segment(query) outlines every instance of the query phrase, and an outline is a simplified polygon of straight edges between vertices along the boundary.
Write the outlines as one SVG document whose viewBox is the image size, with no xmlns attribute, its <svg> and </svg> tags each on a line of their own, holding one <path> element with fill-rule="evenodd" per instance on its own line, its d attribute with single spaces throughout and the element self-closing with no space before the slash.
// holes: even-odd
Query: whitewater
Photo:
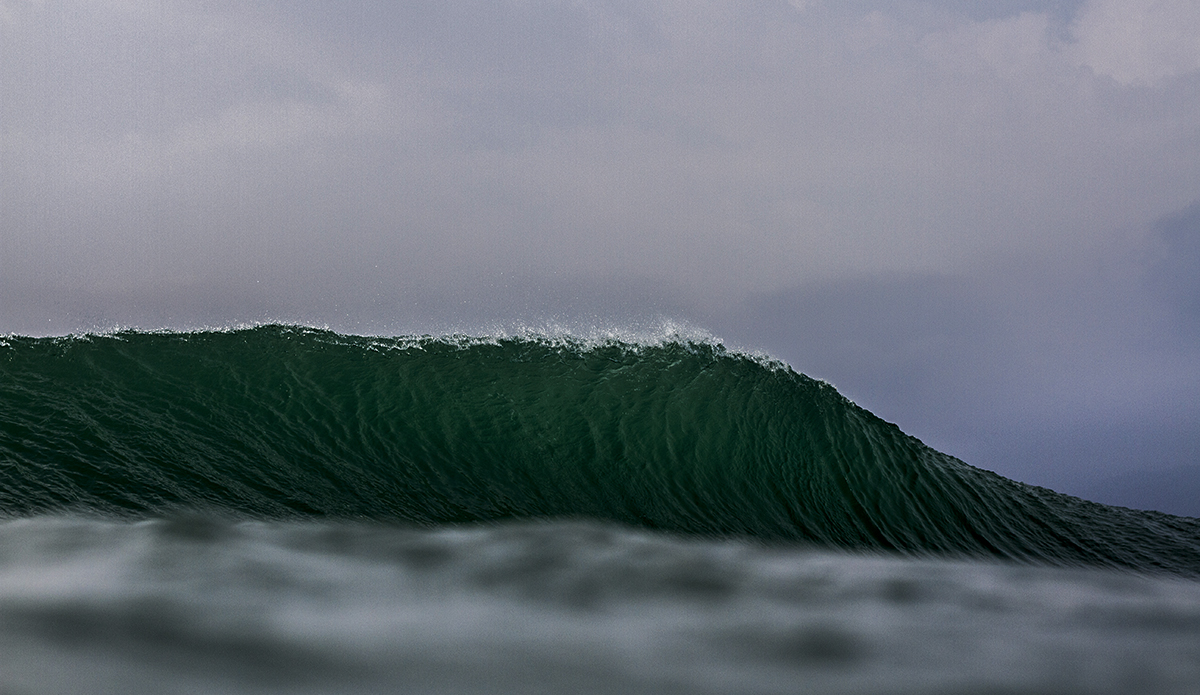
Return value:
<svg viewBox="0 0 1200 695">
<path fill-rule="evenodd" d="M 522 336 L 360 337 L 294 325 L 237 329 L 0 339 L 0 693 L 272 693 L 276 692 L 683 693 L 1098 693 L 1200 693 L 1200 520 L 1100 505 L 1002 478 L 935 451 L 787 365 L 684 335 L 651 340 Z"/>
</svg>

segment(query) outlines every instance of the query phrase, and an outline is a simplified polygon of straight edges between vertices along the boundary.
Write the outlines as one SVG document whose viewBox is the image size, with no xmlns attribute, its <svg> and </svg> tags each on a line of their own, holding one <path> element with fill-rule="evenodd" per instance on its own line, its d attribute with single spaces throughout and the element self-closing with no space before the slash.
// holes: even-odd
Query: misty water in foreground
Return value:
<svg viewBox="0 0 1200 695">
<path fill-rule="evenodd" d="M 1200 585 L 1191 580 L 1123 571 L 849 553 L 791 546 L 768 547 L 745 541 L 704 541 L 584 522 L 526 522 L 430 530 L 331 522 L 232 522 L 199 516 L 133 523 L 38 517 L 0 525 L 0 693 L 25 693 L 731 693 L 1193 693 L 1200 685 Z"/>
</svg>

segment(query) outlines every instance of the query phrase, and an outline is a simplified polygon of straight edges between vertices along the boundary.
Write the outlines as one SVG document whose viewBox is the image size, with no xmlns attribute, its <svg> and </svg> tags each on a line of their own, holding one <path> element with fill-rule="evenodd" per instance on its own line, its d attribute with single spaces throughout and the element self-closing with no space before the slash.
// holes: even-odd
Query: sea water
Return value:
<svg viewBox="0 0 1200 695">
<path fill-rule="evenodd" d="M 0 693 L 415 692 L 544 693 L 1098 693 L 1200 693 L 1200 521 L 1102 506 L 1010 481 L 938 453 L 787 366 L 726 350 L 713 342 L 438 337 L 364 338 L 299 327 L 265 326 L 245 330 L 4 339 L 0 353 Z"/>
</svg>

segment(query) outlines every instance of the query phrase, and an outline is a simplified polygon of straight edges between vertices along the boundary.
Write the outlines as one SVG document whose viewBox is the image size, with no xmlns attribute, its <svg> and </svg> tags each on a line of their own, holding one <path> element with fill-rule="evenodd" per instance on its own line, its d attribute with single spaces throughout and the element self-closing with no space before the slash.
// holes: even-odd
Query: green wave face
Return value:
<svg viewBox="0 0 1200 695">
<path fill-rule="evenodd" d="M 935 451 L 843 398 L 830 385 L 712 344 L 679 342 L 644 345 L 546 339 L 362 338 L 303 328 L 267 326 L 230 332 L 136 333 L 51 339 L 7 338 L 0 350 L 0 514 L 11 517 L 61 511 L 142 516 L 198 510 L 265 518 L 316 516 L 435 524 L 543 517 L 593 518 L 677 532 L 921 553 L 988 555 L 1065 564 L 1084 563 L 1200 574 L 1200 521 L 1108 507 L 1007 480 Z"/>
</svg>

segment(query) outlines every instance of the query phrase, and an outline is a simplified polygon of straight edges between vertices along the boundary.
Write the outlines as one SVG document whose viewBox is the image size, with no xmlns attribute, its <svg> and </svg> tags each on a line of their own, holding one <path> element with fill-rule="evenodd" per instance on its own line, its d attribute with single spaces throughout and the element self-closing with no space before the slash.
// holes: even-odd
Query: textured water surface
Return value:
<svg viewBox="0 0 1200 695">
<path fill-rule="evenodd" d="M 279 692 L 1200 693 L 1200 520 L 1099 505 L 1009 480 L 937 452 L 786 365 L 676 336 L 644 341 L 550 337 L 356 337 L 301 327 L 265 326 L 241 330 L 0 339 L 0 693 Z"/>
<path fill-rule="evenodd" d="M 830 547 L 970 554 L 1196 573 L 1200 568 L 1200 521 L 1102 506 L 1007 480 L 931 449 L 841 397 L 833 388 L 782 366 L 699 342 L 587 343 L 562 339 L 364 338 L 293 327 L 268 326 L 240 331 L 89 336 L 49 339 L 9 338 L 0 349 L 0 515 L 17 516 L 61 511 L 139 515 L 203 509 L 262 518 L 325 517 L 434 524 L 539 517 L 591 518 L 684 533 L 815 542 Z"/>
</svg>

